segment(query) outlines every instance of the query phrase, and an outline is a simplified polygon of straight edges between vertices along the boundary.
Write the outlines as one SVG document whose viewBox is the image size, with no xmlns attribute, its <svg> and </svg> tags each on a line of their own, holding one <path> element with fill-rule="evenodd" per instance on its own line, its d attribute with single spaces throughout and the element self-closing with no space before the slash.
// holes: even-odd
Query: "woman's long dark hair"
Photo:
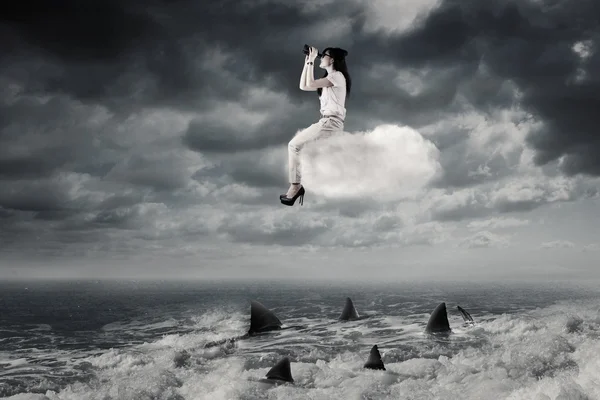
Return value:
<svg viewBox="0 0 600 400">
<path fill-rule="evenodd" d="M 346 80 L 346 87 L 347 95 L 349 96 L 351 89 L 351 78 L 349 74 L 345 58 L 348 53 L 346 50 L 339 48 L 334 48 L 328 47 L 323 50 L 322 54 L 326 53 L 332 56 L 333 60 L 333 66 L 334 70 L 339 71 L 343 74 Z M 321 96 L 322 88 L 317 89 L 318 96 Z M 324 75 L 321 77 L 323 78 L 327 76 L 329 72 L 325 71 Z"/>
</svg>

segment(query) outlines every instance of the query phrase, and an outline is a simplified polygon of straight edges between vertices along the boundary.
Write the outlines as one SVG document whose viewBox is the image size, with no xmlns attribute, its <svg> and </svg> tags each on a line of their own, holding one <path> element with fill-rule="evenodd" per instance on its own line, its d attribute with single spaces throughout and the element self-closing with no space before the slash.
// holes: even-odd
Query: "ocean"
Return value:
<svg viewBox="0 0 600 400">
<path fill-rule="evenodd" d="M 292 399 L 498 399 L 567 400 L 600 399 L 600 292 L 592 286 L 563 283 L 527 284 L 523 283 L 407 282 L 383 284 L 292 282 L 189 282 L 101 281 L 44 281 L 0 283 L 0 397 L 11 399 L 91 400 Z M 249 329 L 250 301 L 255 299 L 274 312 L 288 328 L 212 348 L 203 348 L 207 342 L 243 335 Z M 294 383 L 266 388 L 257 382 L 285 355 L 290 359 Z M 440 302 L 446 302 L 452 335 L 433 337 L 423 332 L 432 311 Z M 372 346 L 377 344 L 387 371 L 363 369 Z M 337 321 L 348 296 L 363 319 L 346 322 Z M 475 320 L 474 326 L 466 326 L 456 306 L 464 307 Z"/>
</svg>

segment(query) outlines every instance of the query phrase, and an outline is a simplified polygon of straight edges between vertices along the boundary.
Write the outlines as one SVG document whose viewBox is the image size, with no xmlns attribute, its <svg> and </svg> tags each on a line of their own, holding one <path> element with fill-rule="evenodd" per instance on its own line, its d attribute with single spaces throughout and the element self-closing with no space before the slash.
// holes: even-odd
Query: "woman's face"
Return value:
<svg viewBox="0 0 600 400">
<path fill-rule="evenodd" d="M 329 66 L 333 64 L 333 59 L 329 54 L 329 50 L 328 50 L 326 51 L 325 51 L 322 58 L 321 57 L 320 67 L 324 69 Z"/>
</svg>

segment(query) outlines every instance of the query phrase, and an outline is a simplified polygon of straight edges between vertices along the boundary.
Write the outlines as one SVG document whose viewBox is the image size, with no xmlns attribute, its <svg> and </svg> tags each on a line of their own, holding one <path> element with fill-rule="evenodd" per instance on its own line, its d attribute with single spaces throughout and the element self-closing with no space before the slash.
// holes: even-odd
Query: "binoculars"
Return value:
<svg viewBox="0 0 600 400">
<path fill-rule="evenodd" d="M 306 55 L 309 55 L 310 51 L 310 46 L 306 44 L 305 44 L 303 49 L 303 53 Z M 323 54 L 322 53 L 318 53 L 317 56 L 317 58 L 322 58 L 323 56 Z"/>
<path fill-rule="evenodd" d="M 339 53 L 339 56 L 338 57 L 344 58 L 348 55 L 348 51 L 343 49 L 337 48 L 334 49 Z M 303 50 L 303 52 L 305 55 L 309 55 L 310 51 L 310 46 L 306 44 L 305 44 Z M 322 58 L 324 54 L 322 53 L 317 53 L 317 58 Z"/>
</svg>

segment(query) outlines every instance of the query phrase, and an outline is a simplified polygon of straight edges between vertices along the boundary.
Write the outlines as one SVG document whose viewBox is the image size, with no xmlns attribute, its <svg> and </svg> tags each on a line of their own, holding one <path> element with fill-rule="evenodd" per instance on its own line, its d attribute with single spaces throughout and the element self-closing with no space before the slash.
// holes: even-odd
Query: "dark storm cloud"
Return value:
<svg viewBox="0 0 600 400">
<path fill-rule="evenodd" d="M 541 2 L 468 2 L 448 0 L 435 10 L 415 29 L 402 35 L 388 36 L 373 34 L 357 35 L 349 51 L 358 57 L 348 59 L 355 74 L 353 99 L 349 102 L 357 115 L 410 123 L 422 123 L 432 119 L 431 111 L 451 110 L 458 90 L 484 111 L 496 106 L 507 106 L 516 101 L 506 81 L 514 82 L 521 95 L 519 103 L 546 125 L 529 136 L 528 141 L 537 151 L 536 161 L 541 165 L 566 155 L 561 168 L 568 174 L 583 172 L 597 175 L 600 171 L 600 158 L 595 157 L 600 145 L 595 139 L 596 111 L 600 105 L 598 73 L 600 54 L 597 50 L 600 33 L 599 21 L 600 7 L 597 2 L 585 0 L 572 7 L 565 3 L 550 4 Z M 373 67 L 387 62 L 399 67 L 435 68 L 431 79 L 438 82 L 417 96 L 410 96 L 390 83 L 391 75 L 365 81 L 367 72 Z M 289 76 L 272 71 L 276 66 L 269 50 L 261 57 L 249 57 L 249 61 L 254 61 L 259 71 L 272 72 L 284 82 L 296 82 L 298 73 L 285 66 L 294 64 L 292 59 L 278 67 L 290 72 Z M 576 42 L 590 40 L 587 58 L 579 56 L 573 49 Z M 358 14 L 354 14 L 354 33 L 365 23 Z M 579 68 L 586 74 L 580 83 L 575 82 Z M 485 74 L 480 71 L 482 64 L 486 69 Z M 456 178 L 448 177 L 460 186 Z M 213 38 L 226 34 L 222 31 Z"/>
<path fill-rule="evenodd" d="M 236 181 L 241 182 L 256 187 L 279 187 L 287 181 L 287 176 L 281 167 L 282 164 L 277 163 L 278 160 L 264 160 L 259 159 L 252 153 L 247 153 L 236 157 L 229 162 L 222 164 L 224 172 Z"/>
<path fill-rule="evenodd" d="M 599 107 L 600 9 L 599 2 L 496 2 L 446 0 L 412 30 L 400 34 L 362 33 L 366 18 L 361 7 L 341 0 L 308 10 L 302 3 L 260 1 L 107 1 L 91 4 L 69 0 L 50 5 L 28 0 L 5 9 L 0 18 L 0 139 L 0 214 L 2 239 L 8 238 L 8 225 L 20 240 L 43 224 L 47 237 L 61 220 L 61 230 L 140 227 L 147 216 L 139 205 L 151 201 L 183 207 L 195 203 L 227 201 L 227 194 L 199 195 L 188 187 L 193 179 L 221 186 L 239 182 L 263 189 L 284 183 L 286 173 L 278 169 L 286 160 L 261 158 L 260 151 L 270 146 L 283 146 L 298 131 L 318 119 L 318 96 L 297 89 L 303 60 L 300 47 L 305 43 L 340 46 L 350 50 L 348 61 L 354 88 L 348 100 L 347 130 L 371 129 L 371 119 L 418 126 L 462 110 L 459 95 L 484 112 L 517 101 L 545 125 L 528 138 L 541 165 L 565 156 L 560 167 L 568 174 L 581 172 L 600 175 L 600 142 L 595 137 L 596 111 Z M 506 176 L 510 168 L 502 158 L 466 160 L 465 133 L 455 129 L 433 139 L 442 150 L 441 162 L 447 172 L 436 186 L 470 186 Z M 262 231 L 233 220 L 230 228 L 221 228 L 233 240 L 260 243 L 308 243 L 326 230 L 325 226 L 289 227 L 282 225 L 271 231 Z M 121 139 L 140 131 L 150 137 L 152 127 L 126 125 L 147 107 L 196 114 L 189 123 L 154 129 L 172 140 L 150 145 Z M 251 126 L 220 110 L 225 102 L 235 102 L 251 112 L 269 112 L 282 98 L 257 101 L 252 91 L 263 87 L 280 94 L 294 106 L 270 113 L 264 122 Z M 315 209 L 355 218 L 372 210 L 372 200 L 319 205 Z M 436 211 L 433 219 L 452 220 L 487 213 L 482 206 L 465 204 Z M 422 88 L 417 95 L 394 84 L 401 68 L 421 72 Z M 348 35 L 324 37 L 322 26 L 339 16 L 348 16 Z M 182 145 L 214 161 L 214 168 L 196 167 L 178 155 Z M 531 209 L 546 200 L 498 201 L 494 206 L 505 212 Z M 400 221 L 381 219 L 376 229 L 392 229 Z M 583 58 L 571 49 L 576 42 L 587 40 Z M 473 174 L 484 160 L 495 174 Z M 57 179 L 65 172 L 88 174 L 82 179 Z M 248 200 L 254 205 L 267 203 L 266 191 Z M 79 240 L 77 234 L 66 235 L 61 240 Z M 233 191 L 233 203 L 246 201 Z M 521 96 L 515 100 L 511 84 L 519 90 Z M 160 157 L 161 148 L 174 152 Z"/>
<path fill-rule="evenodd" d="M 15 211 L 10 209 L 6 209 L 1 206 L 0 207 L 0 218 L 3 219 L 7 219 L 12 217 L 15 215 Z"/>
<path fill-rule="evenodd" d="M 191 174 L 185 172 L 186 165 L 182 164 L 176 155 L 169 155 L 158 158 L 156 157 L 149 157 L 145 154 L 133 154 L 124 158 L 114 165 L 104 178 L 117 182 L 133 184 L 143 188 L 151 188 L 157 191 L 173 191 L 185 187 L 189 181 Z"/>
<path fill-rule="evenodd" d="M 519 163 L 519 157 L 523 151 L 519 148 L 509 154 L 496 153 L 492 155 L 485 151 L 473 152 L 468 141 L 470 130 L 453 128 L 432 138 L 432 141 L 440 151 L 440 163 L 442 167 L 442 173 L 439 178 L 432 182 L 432 187 L 443 188 L 454 187 L 458 188 L 469 187 L 504 178 L 513 173 L 512 168 Z M 453 142 L 447 142 L 450 138 Z"/>
<path fill-rule="evenodd" d="M 307 114 L 311 112 L 309 107 L 297 107 L 303 110 L 303 114 L 298 113 L 286 114 L 275 112 L 268 116 L 266 120 L 254 127 L 243 124 L 236 124 L 236 115 L 223 114 L 218 120 L 211 120 L 204 118 L 198 118 L 190 122 L 189 126 L 183 136 L 183 143 L 191 149 L 204 153 L 232 153 L 257 150 L 276 145 L 286 145 L 298 130 L 305 128 L 319 118 L 318 109 L 312 110 L 313 119 L 307 118 Z M 266 107 L 261 111 L 267 112 Z"/>
<path fill-rule="evenodd" d="M 110 182 L 128 185 L 128 191 L 144 191 L 146 187 L 158 190 L 172 190 L 185 186 L 190 175 L 181 161 L 181 152 L 156 157 L 151 146 L 138 144 L 137 152 L 119 143 L 121 126 L 126 122 L 124 118 L 105 117 L 94 107 L 83 106 L 77 102 L 66 99 L 62 96 L 55 96 L 46 101 L 23 98 L 3 108 L 6 126 L 0 133 L 0 186 L 0 205 L 7 209 L 44 212 L 47 218 L 59 218 L 60 214 L 53 213 L 51 217 L 47 212 L 61 211 L 75 213 L 96 208 L 97 204 L 86 193 L 79 190 L 79 186 L 96 185 L 94 177 L 102 178 L 106 185 L 94 188 L 102 197 L 113 198 L 112 190 L 123 190 L 123 186 L 108 186 Z"/>
<path fill-rule="evenodd" d="M 265 221 L 258 217 L 247 217 L 231 216 L 224 220 L 217 230 L 218 233 L 225 234 L 234 242 L 269 245 L 294 246 L 318 242 L 319 236 L 328 231 L 333 227 L 334 221 L 328 218 L 312 221 L 308 219 L 290 218 L 271 221 Z"/>
<path fill-rule="evenodd" d="M 131 103 L 189 107 L 204 106 L 221 98 L 233 98 L 243 90 L 240 82 L 264 84 L 288 94 L 294 99 L 302 98 L 297 86 L 301 58 L 299 46 L 305 41 L 318 40 L 311 28 L 332 17 L 318 8 L 306 12 L 301 4 L 218 2 L 137 3 L 112 1 L 96 6 L 82 6 L 72 1 L 55 8 L 26 2 L 2 18 L 8 51 L 3 64 L 10 66 L 10 56 L 24 63 L 23 47 L 59 67 L 53 72 L 43 70 L 29 83 L 47 92 L 67 92 L 83 99 L 96 99 L 109 104 L 119 97 Z M 352 20 L 353 43 L 341 44 L 350 50 L 349 62 L 355 74 L 355 90 L 351 104 L 358 115 L 417 123 L 431 110 L 442 110 L 450 106 L 462 82 L 473 83 L 463 87 L 472 100 L 484 107 L 494 99 L 502 104 L 512 100 L 500 91 L 502 80 L 513 79 L 523 93 L 522 104 L 548 125 L 528 140 L 539 151 L 537 161 L 543 164 L 565 154 L 564 170 L 568 173 L 583 172 L 596 173 L 599 164 L 588 144 L 595 147 L 594 130 L 596 119 L 593 110 L 598 109 L 598 53 L 593 47 L 585 66 L 570 48 L 579 40 L 598 40 L 598 4 L 591 0 L 583 0 L 570 9 L 565 2 L 551 6 L 542 2 L 487 2 L 446 0 L 413 30 L 401 35 L 357 34 L 365 22 L 360 7 L 347 5 L 343 10 Z M 452 74 L 420 95 L 408 96 L 385 79 L 366 81 L 362 79 L 373 65 L 387 63 L 402 67 L 453 69 Z M 216 150 L 283 143 L 285 135 L 273 138 L 268 131 L 256 141 L 249 142 L 210 137 L 211 130 L 220 131 L 218 127 L 206 125 L 207 143 L 199 143 L 197 124 L 192 124 L 186 137 L 191 148 L 204 148 Z M 237 82 L 221 78 L 214 71 L 198 68 L 198 58 L 205 59 L 210 45 L 220 45 L 235 56 L 222 67 L 241 80 Z M 481 61 L 493 74 L 475 85 L 472 80 Z M 590 77 L 582 84 L 569 83 L 582 64 Z"/>
<path fill-rule="evenodd" d="M 142 104 L 151 104 L 161 100 L 180 97 L 195 87 L 194 81 L 200 74 L 190 69 L 191 52 L 199 48 L 185 48 L 185 43 L 177 43 L 198 30 L 190 15 L 179 11 L 176 20 L 169 18 L 167 5 L 156 2 L 137 3 L 110 0 L 105 2 L 84 5 L 75 1 L 65 1 L 58 5 L 45 5 L 36 1 L 21 1 L 18 7 L 7 9 L 2 17 L 5 47 L 8 51 L 3 58 L 4 73 L 18 80 L 27 79 L 27 91 L 53 93 L 66 93 L 86 101 L 101 101 L 107 104 L 125 105 L 124 100 L 131 101 L 132 93 L 141 90 L 136 100 Z M 201 41 L 195 45 L 203 49 Z M 34 68 L 39 71 L 29 76 Z"/>
<path fill-rule="evenodd" d="M 375 220 L 373 224 L 373 230 L 377 232 L 387 232 L 393 230 L 397 228 L 402 227 L 403 223 L 402 219 L 400 217 L 393 215 L 379 215 Z"/>
<path fill-rule="evenodd" d="M 2 188 L 0 192 L 0 206 L 10 210 L 40 212 L 65 211 L 77 206 L 72 203 L 68 192 L 71 187 L 71 183 L 67 180 L 41 180 L 32 182 L 22 181 L 0 181 Z"/>
<path fill-rule="evenodd" d="M 301 47 L 311 25 L 328 19 L 328 15 L 303 13 L 300 5 L 244 4 L 236 1 L 206 2 L 181 1 L 173 2 L 150 1 L 145 2 L 109 0 L 105 2 L 84 5 L 75 1 L 62 2 L 60 6 L 44 6 L 38 2 L 24 1 L 16 8 L 6 10 L 2 17 L 4 51 L 2 63 L 3 73 L 18 81 L 27 80 L 28 91 L 50 93 L 68 93 L 82 100 L 100 102 L 129 111 L 132 105 L 174 106 L 189 109 L 208 105 L 218 99 L 234 99 L 245 87 L 227 79 L 214 70 L 202 68 L 201 62 L 212 63 L 212 45 L 235 54 L 222 68 L 244 82 L 264 82 L 269 77 L 281 91 L 297 92 L 297 73 L 289 68 L 293 61 L 300 66 L 302 61 Z"/>
<path fill-rule="evenodd" d="M 17 99 L 10 103 L 5 99 L 0 99 L 0 120 L 4 121 L 0 134 L 0 178 L 37 178 L 51 175 L 55 170 L 76 157 L 71 149 L 78 148 L 84 152 L 91 141 L 91 135 L 84 137 L 80 135 L 78 130 L 87 128 L 86 115 L 71 112 L 72 103 L 60 96 L 52 98 L 46 102 L 30 99 Z"/>
<path fill-rule="evenodd" d="M 301 5 L 231 2 L 227 5 L 214 2 L 182 2 L 171 4 L 153 2 L 143 7 L 133 2 L 109 2 L 97 7 L 68 3 L 50 12 L 43 9 L 17 17 L 9 14 L 4 18 L 10 22 L 5 25 L 11 58 L 6 57 L 3 70 L 6 75 L 21 81 L 27 80 L 27 91 L 68 93 L 83 101 L 98 101 L 120 112 L 127 112 L 137 105 L 169 106 L 197 111 L 214 106 L 220 100 L 238 100 L 250 86 L 263 85 L 288 95 L 294 103 L 311 98 L 315 110 L 313 119 L 304 112 L 289 113 L 280 121 L 285 124 L 288 117 L 306 126 L 318 117 L 318 100 L 316 94 L 298 91 L 297 86 L 303 58 L 299 47 L 306 41 L 317 44 L 327 39 L 318 36 L 314 27 L 330 20 L 331 16 L 316 9 L 307 13 Z M 372 63 L 397 62 L 385 37 L 356 35 L 356 44 L 342 43 L 338 45 L 351 49 L 350 69 L 356 83 L 349 104 L 356 111 L 349 115 L 348 124 L 359 129 L 365 129 L 364 118 L 370 117 L 393 121 L 416 122 L 425 112 L 446 107 L 454 97 L 460 78 L 454 75 L 470 75 L 469 71 L 457 69 L 451 74 L 441 74 L 433 86 L 417 96 L 411 96 L 390 84 L 391 75 L 368 81 L 360 78 L 371 71 Z M 263 146 L 270 143 L 279 144 L 286 140 L 290 126 L 298 127 L 297 123 L 283 126 L 278 137 L 273 137 L 274 130 L 260 129 L 261 135 L 255 141 L 215 139 L 206 144 L 208 149 L 235 151 L 238 147 Z M 201 149 L 197 132 L 210 139 L 211 125 L 192 123 L 187 137 L 191 149 Z M 364 22 L 360 7 L 344 4 L 344 10 L 354 25 L 350 31 L 357 32 Z M 218 46 L 233 56 L 220 65 L 214 62 L 210 46 Z M 99 15 L 106 20 L 106 24 L 97 23 Z M 28 74 L 34 68 L 40 72 Z M 279 120 L 269 126 L 279 126 Z M 218 131 L 227 131 L 213 126 Z"/>
<path fill-rule="evenodd" d="M 487 65 L 493 74 L 500 78 L 514 81 L 522 95 L 520 103 L 546 126 L 529 136 L 528 141 L 537 151 L 536 161 L 541 165 L 566 155 L 562 170 L 568 174 L 583 173 L 600 175 L 600 158 L 594 156 L 600 149 L 600 141 L 596 140 L 597 111 L 600 107 L 600 53 L 596 50 L 600 39 L 600 3 L 590 0 L 582 0 L 575 4 L 566 2 L 502 2 L 452 1 L 448 0 L 427 18 L 421 27 L 395 41 L 393 45 L 399 64 L 415 66 L 433 63 L 465 64 L 465 68 L 480 60 Z M 578 41 L 593 41 L 587 59 L 582 60 L 572 48 Z M 586 76 L 578 84 L 575 78 L 580 67 L 585 71 Z"/>
<path fill-rule="evenodd" d="M 316 211 L 329 213 L 333 212 L 341 217 L 355 219 L 359 219 L 365 217 L 367 214 L 375 209 L 379 212 L 392 212 L 398 205 L 398 201 L 386 202 L 372 198 L 351 198 L 347 199 L 336 199 L 336 202 L 327 201 L 313 206 Z"/>
</svg>

